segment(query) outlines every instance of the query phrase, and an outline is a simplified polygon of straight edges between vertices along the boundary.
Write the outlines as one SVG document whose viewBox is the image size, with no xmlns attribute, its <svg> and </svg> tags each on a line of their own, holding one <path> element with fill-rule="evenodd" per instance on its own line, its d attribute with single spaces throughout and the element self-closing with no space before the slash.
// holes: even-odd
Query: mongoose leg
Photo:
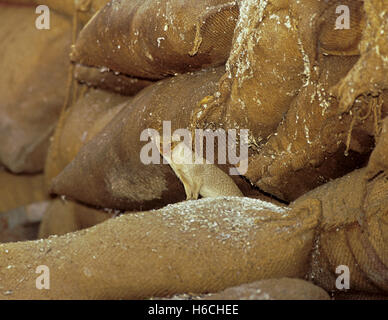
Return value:
<svg viewBox="0 0 388 320">
<path fill-rule="evenodd" d="M 186 196 L 186 200 L 193 200 L 198 199 L 198 195 L 195 197 L 194 191 L 192 186 L 189 182 L 189 178 L 188 180 L 181 172 L 178 177 L 180 177 L 179 178 L 183 184 L 185 190 Z"/>
</svg>

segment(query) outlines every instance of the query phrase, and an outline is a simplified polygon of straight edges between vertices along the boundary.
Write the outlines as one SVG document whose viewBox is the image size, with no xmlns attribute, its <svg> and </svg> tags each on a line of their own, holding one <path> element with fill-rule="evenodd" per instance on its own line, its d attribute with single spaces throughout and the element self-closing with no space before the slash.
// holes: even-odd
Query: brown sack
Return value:
<svg viewBox="0 0 388 320">
<path fill-rule="evenodd" d="M 352 170 L 363 166 L 373 144 L 371 137 L 376 133 L 376 124 L 387 112 L 387 95 L 382 94 L 380 99 L 367 97 L 358 100 L 353 114 L 339 117 L 339 103 L 330 95 L 330 88 L 344 78 L 355 65 L 358 59 L 357 52 L 351 44 L 356 42 L 359 37 L 358 33 L 350 34 L 344 38 L 351 43 L 344 47 L 346 41 L 342 40 L 343 44 L 336 44 L 340 50 L 336 52 L 333 48 L 336 41 L 335 30 L 330 32 L 319 29 L 320 50 L 314 61 L 318 67 L 313 66 L 311 56 L 306 55 L 308 76 L 305 84 L 292 104 L 285 117 L 273 136 L 259 150 L 258 154 L 251 157 L 247 177 L 261 189 L 275 195 L 281 199 L 290 201 L 319 185 L 333 178 L 339 177 Z M 361 15 L 359 4 L 355 7 L 358 2 L 354 2 L 355 16 Z M 334 22 L 326 19 L 322 27 Z M 364 25 L 360 16 L 360 26 Z M 351 155 L 344 158 L 343 153 Z M 331 6 L 330 10 L 336 9 Z"/>
<path fill-rule="evenodd" d="M 342 292 L 336 286 L 336 280 L 340 274 L 345 274 L 343 269 L 337 273 L 337 268 L 341 266 L 348 267 L 350 278 L 350 293 L 364 292 L 374 294 L 388 294 L 388 180 L 385 172 L 371 180 L 367 180 L 365 174 L 365 168 L 354 172 L 340 179 L 328 183 L 312 191 L 298 199 L 294 204 L 298 206 L 307 201 L 318 199 L 322 205 L 322 218 L 319 230 L 319 234 L 315 242 L 311 268 L 309 278 L 328 292 Z"/>
<path fill-rule="evenodd" d="M 189 128 L 192 111 L 199 97 L 208 94 L 213 91 L 224 68 L 218 68 L 191 74 L 187 74 L 164 80 L 146 88 L 131 101 L 125 104 L 122 110 L 105 128 L 80 150 L 75 159 L 53 180 L 51 191 L 56 194 L 63 195 L 94 206 L 127 210 L 143 210 L 157 208 L 167 204 L 181 201 L 186 197 L 182 184 L 168 164 L 144 164 L 141 160 L 142 150 L 150 141 L 140 141 L 141 133 L 150 128 L 156 129 L 162 134 L 163 121 L 171 121 L 171 133 L 178 128 Z M 231 176 L 244 195 L 263 197 L 258 191 L 253 189 L 249 183 L 239 176 Z M 225 165 L 220 168 L 227 172 L 229 165 Z M 51 165 L 57 161 L 50 161 Z M 67 148 L 65 143 L 62 148 Z M 49 173 L 51 178 L 54 174 Z"/>
<path fill-rule="evenodd" d="M 39 30 L 35 28 L 35 20 L 37 16 L 33 8 L 3 7 L 0 12 L 2 27 L 0 31 L 0 41 L 7 44 L 3 46 L 0 55 L 0 68 L 2 72 L 0 83 L 0 162 L 13 172 L 37 172 L 42 171 L 47 150 L 49 138 L 56 124 L 65 96 L 68 65 L 68 55 L 70 46 L 71 30 L 70 23 L 59 15 L 51 13 L 51 30 Z"/>
<path fill-rule="evenodd" d="M 388 30 L 388 7 L 386 2 L 378 0 L 364 0 L 364 7 L 367 17 L 368 22 L 360 44 L 361 57 L 345 77 L 333 88 L 333 92 L 340 98 L 340 105 L 339 110 L 342 112 L 348 111 L 352 106 L 356 98 L 361 95 L 372 94 L 377 97 L 383 90 L 388 89 L 388 62 L 387 58 L 388 54 L 388 42 L 387 38 Z"/>
<path fill-rule="evenodd" d="M 45 200 L 49 197 L 45 192 L 43 175 L 15 175 L 3 170 L 0 167 L 0 212 L 4 212 L 29 204 Z"/>
<path fill-rule="evenodd" d="M 75 67 L 74 75 L 75 79 L 81 83 L 85 84 L 89 86 L 111 91 L 120 94 L 124 95 L 131 96 L 135 94 L 147 86 L 152 84 L 152 81 L 144 80 L 136 78 L 132 78 L 124 75 L 113 72 L 108 69 L 101 69 L 90 67 L 83 66 L 78 63 Z"/>
<path fill-rule="evenodd" d="M 218 0 L 183 1 L 179 0 L 162 0 L 158 2 L 151 0 L 124 0 L 110 2 L 89 22 L 81 32 L 72 53 L 72 60 L 87 66 L 104 67 L 134 77 L 153 79 L 159 79 L 175 74 L 223 64 L 228 59 L 235 24 L 235 20 L 238 15 L 238 8 L 234 1 Z"/>
<path fill-rule="evenodd" d="M 53 235 L 61 235 L 91 227 L 113 217 L 113 214 L 108 212 L 87 207 L 74 202 L 60 199 L 56 199 L 51 201 L 51 202 L 44 214 L 39 230 L 38 239 L 47 238 Z"/>
<path fill-rule="evenodd" d="M 59 121 L 59 125 L 57 126 L 50 145 L 45 167 L 45 179 L 47 187 L 51 184 L 51 180 L 55 177 L 74 159 L 81 147 L 94 137 L 100 131 L 107 125 L 124 106 L 123 102 L 128 101 L 129 98 L 110 93 L 104 91 L 91 89 L 64 113 Z"/>
<path fill-rule="evenodd" d="M 219 90 L 210 97 L 206 97 L 199 108 L 198 115 L 192 120 L 196 125 L 202 127 L 207 127 L 213 124 L 218 127 L 229 128 L 246 128 L 250 129 L 249 144 L 256 152 L 260 145 L 266 142 L 269 136 L 273 134 L 289 108 L 292 102 L 303 86 L 307 85 L 310 77 L 309 73 L 315 61 L 316 49 L 316 40 L 320 42 L 320 47 L 325 49 L 325 54 L 334 48 L 342 45 L 348 39 L 354 40 L 340 50 L 350 50 L 354 53 L 353 43 L 360 37 L 363 24 L 362 5 L 360 1 L 349 0 L 345 1 L 331 1 L 330 7 L 325 1 L 311 1 L 307 0 L 297 1 L 258 1 L 242 0 L 241 4 L 240 15 L 235 31 L 231 53 L 227 63 L 227 71 L 220 83 Z M 350 7 L 351 25 L 349 32 L 340 30 L 333 32 L 336 18 L 335 8 L 339 3 Z M 323 15 L 327 19 L 321 24 L 319 17 Z M 318 40 L 316 35 L 321 35 Z"/>
<path fill-rule="evenodd" d="M 170 167 L 164 164 L 142 164 L 140 157 L 140 153 L 146 142 L 140 140 L 141 132 L 149 128 L 160 130 L 164 121 L 171 121 L 172 130 L 179 128 L 187 128 L 192 110 L 198 98 L 213 91 L 220 76 L 224 71 L 223 67 L 217 70 L 203 71 L 193 74 L 187 74 L 164 80 L 146 88 L 141 92 L 130 102 L 125 105 L 122 110 L 109 125 L 82 148 L 72 163 L 63 170 L 60 175 L 55 178 L 51 188 L 54 193 L 67 196 L 91 205 L 103 207 L 127 210 L 139 210 L 150 209 L 183 200 L 185 195 L 183 187 Z"/>
<path fill-rule="evenodd" d="M 217 127 L 228 129 L 242 128 L 249 129 L 249 145 L 253 147 L 275 130 L 288 108 L 290 103 L 303 83 L 300 75 L 303 71 L 303 61 L 298 42 L 298 35 L 295 18 L 290 15 L 288 2 L 282 1 L 258 1 L 242 0 L 240 7 L 240 14 L 235 31 L 230 57 L 227 62 L 226 73 L 221 80 L 218 90 L 202 100 L 193 121 L 197 127 L 209 127 L 213 124 Z"/>
<path fill-rule="evenodd" d="M 45 240 L 0 245 L 0 260 L 1 298 L 17 299 L 135 299 L 168 295 L 184 292 L 203 293 L 216 292 L 232 286 L 268 278 L 303 277 L 308 268 L 310 251 L 313 244 L 314 231 L 318 222 L 319 207 L 310 206 L 307 211 L 304 206 L 290 210 L 249 198 L 209 198 L 172 205 L 156 211 L 128 214 L 109 220 L 89 229 Z M 50 290 L 36 290 L 37 265 L 45 265 L 50 267 Z"/>
<path fill-rule="evenodd" d="M 245 176 L 261 189 L 286 201 L 290 201 L 330 179 L 339 177 L 364 163 L 369 151 L 367 134 L 353 134 L 352 151 L 355 144 L 362 142 L 366 144 L 356 149 L 357 153 L 351 153 L 351 157 L 345 158 L 339 142 L 345 142 L 344 126 L 351 124 L 348 116 L 344 124 L 337 121 L 336 105 L 329 108 L 329 94 L 325 92 L 347 74 L 357 60 L 357 45 L 361 36 L 365 20 L 362 10 L 362 1 L 344 1 L 319 2 L 309 1 L 289 1 L 260 2 L 258 7 L 255 2 L 242 1 L 241 15 L 236 28 L 231 55 L 227 63 L 227 71 L 221 80 L 218 92 L 202 100 L 193 119 L 194 126 L 205 128 L 249 128 L 250 134 L 248 142 L 251 148 L 249 170 Z M 346 4 L 350 7 L 351 25 L 350 30 L 335 30 L 336 8 L 340 4 Z M 332 128 L 333 135 L 329 135 Z"/>
<path fill-rule="evenodd" d="M 338 116 L 338 102 L 330 96 L 329 91 L 330 87 L 343 77 L 356 61 L 357 57 L 341 56 L 326 56 L 319 61 L 322 72 L 318 81 L 312 81 L 301 90 L 276 132 L 261 149 L 259 153 L 250 158 L 249 168 L 246 176 L 260 188 L 284 200 L 292 201 L 308 191 L 330 180 L 341 176 L 355 169 L 365 165 L 373 145 L 372 137 L 375 131 L 373 111 L 375 107 L 373 98 L 360 100 L 357 114 Z M 381 107 L 386 114 L 388 98 Z M 350 152 L 346 150 L 348 145 Z"/>
<path fill-rule="evenodd" d="M 247 175 L 249 179 L 262 189 L 286 200 L 293 200 L 305 192 L 332 178 L 338 177 L 350 170 L 364 165 L 363 160 L 370 152 L 373 142 L 370 138 L 379 133 L 379 122 L 387 113 L 388 91 L 380 91 L 372 96 L 366 96 L 368 90 L 364 90 L 365 95 L 357 99 L 351 114 L 339 115 L 344 111 L 343 104 L 347 98 L 338 101 L 331 96 L 330 89 L 337 83 L 347 83 L 341 79 L 347 79 L 358 70 L 360 62 L 374 74 L 380 76 L 385 73 L 382 68 L 382 60 L 365 60 L 368 55 L 365 50 L 361 50 L 361 57 L 356 61 L 357 56 L 345 55 L 321 55 L 316 58 L 319 68 L 309 67 L 310 80 L 307 86 L 303 88 L 275 134 L 261 150 L 258 155 L 252 157 Z M 368 27 L 364 32 L 361 47 L 366 46 L 365 41 L 374 48 L 371 52 L 376 52 L 377 44 L 368 35 L 372 28 L 374 34 L 381 33 L 381 26 L 376 21 L 375 12 L 369 8 L 369 2 L 365 2 L 365 10 L 367 14 Z M 376 81 L 376 86 L 380 88 L 376 79 L 364 75 L 353 79 L 352 86 L 358 86 L 355 81 L 359 81 L 362 88 L 365 79 Z M 346 160 L 340 153 L 349 151 L 351 157 Z M 348 87 L 349 91 L 343 86 L 344 92 L 354 92 L 355 88 Z M 290 185 L 299 187 L 290 189 Z"/>
</svg>

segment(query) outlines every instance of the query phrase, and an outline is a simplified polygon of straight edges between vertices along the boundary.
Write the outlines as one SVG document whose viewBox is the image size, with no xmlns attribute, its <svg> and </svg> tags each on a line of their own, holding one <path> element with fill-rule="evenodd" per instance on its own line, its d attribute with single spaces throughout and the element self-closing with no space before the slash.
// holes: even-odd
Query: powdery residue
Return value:
<svg viewBox="0 0 388 320">
<path fill-rule="evenodd" d="M 208 238 L 215 238 L 222 241 L 229 240 L 243 241 L 249 238 L 249 234 L 252 234 L 252 229 L 259 227 L 258 221 L 263 222 L 275 219 L 287 218 L 289 209 L 286 207 L 281 207 L 268 202 L 256 199 L 239 197 L 218 197 L 216 198 L 206 198 L 194 201 L 187 201 L 166 206 L 160 211 L 163 221 L 168 225 L 178 229 L 184 233 L 190 233 L 194 236 L 197 231 L 204 230 L 208 232 Z M 266 212 L 261 215 L 260 211 Z M 272 211 L 273 215 L 267 212 Z"/>
<path fill-rule="evenodd" d="M 256 0 L 242 0 L 240 4 L 240 13 L 238 21 L 236 25 L 235 37 L 230 56 L 226 64 L 226 71 L 228 75 L 228 78 L 232 78 L 232 75 L 239 79 L 240 86 L 245 79 L 253 76 L 250 64 L 250 61 L 256 61 L 250 58 L 253 50 L 248 50 L 253 47 L 252 43 L 257 43 L 258 39 L 257 26 L 263 19 L 265 9 L 268 3 L 268 0 L 260 0 L 258 4 Z M 233 70 L 233 66 L 236 66 L 237 70 Z M 251 74 L 247 75 L 248 70 Z"/>
</svg>

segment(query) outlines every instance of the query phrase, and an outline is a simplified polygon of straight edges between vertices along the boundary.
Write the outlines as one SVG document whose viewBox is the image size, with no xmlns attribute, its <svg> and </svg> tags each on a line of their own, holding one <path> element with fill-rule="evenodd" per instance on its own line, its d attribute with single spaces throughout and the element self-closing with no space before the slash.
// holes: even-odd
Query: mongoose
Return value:
<svg viewBox="0 0 388 320">
<path fill-rule="evenodd" d="M 153 137 L 160 153 L 166 160 L 184 186 L 187 200 L 198 199 L 199 195 L 203 197 L 236 196 L 244 196 L 235 183 L 232 178 L 214 164 L 210 163 L 201 157 L 197 157 L 197 163 L 195 163 L 195 156 L 191 149 L 184 142 L 180 142 L 172 148 L 172 143 L 170 146 L 171 153 L 163 152 L 163 148 L 160 143 L 160 137 Z"/>
</svg>

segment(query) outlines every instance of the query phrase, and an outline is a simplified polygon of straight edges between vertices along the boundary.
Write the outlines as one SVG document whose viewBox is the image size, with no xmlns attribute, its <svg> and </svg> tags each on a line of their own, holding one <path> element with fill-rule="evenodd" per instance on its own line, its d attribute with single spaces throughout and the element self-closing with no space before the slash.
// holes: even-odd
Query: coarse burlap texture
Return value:
<svg viewBox="0 0 388 320">
<path fill-rule="evenodd" d="M 318 235 L 315 241 L 311 269 L 308 277 L 316 284 L 329 292 L 341 292 L 336 286 L 336 280 L 339 275 L 336 271 L 337 267 L 344 266 L 349 267 L 350 283 L 349 293 L 365 292 L 373 294 L 388 295 L 388 212 L 387 208 L 388 200 L 388 185 L 386 173 L 381 174 L 370 181 L 365 176 L 366 168 L 352 172 L 346 176 L 328 183 L 308 193 L 297 200 L 294 204 L 299 205 L 305 201 L 315 199 L 320 200 L 322 207 L 322 216 Z"/>
<path fill-rule="evenodd" d="M 308 191 L 330 180 L 341 176 L 364 165 L 373 146 L 373 137 L 375 130 L 375 118 L 372 111 L 374 98 L 359 100 L 359 110 L 362 116 L 370 115 L 354 123 L 352 119 L 360 114 L 346 114 L 339 118 L 338 111 L 338 101 L 330 96 L 329 91 L 330 87 L 343 77 L 352 66 L 357 57 L 341 56 L 326 56 L 320 62 L 323 71 L 318 81 L 312 81 L 301 90 L 275 134 L 266 142 L 258 153 L 249 159 L 249 167 L 246 176 L 261 189 L 287 201 L 292 201 Z M 388 99 L 384 99 L 381 108 L 386 115 Z M 350 151 L 348 157 L 345 151 L 348 142 Z"/>
<path fill-rule="evenodd" d="M 5 6 L 0 9 L 0 18 L 2 22 L 2 27 L 0 31 L 0 41 L 5 44 L 0 53 L 0 67 L 2 71 L 2 76 L 0 80 L 0 162 L 10 170 L 16 173 L 26 172 L 31 173 L 40 172 L 43 168 L 50 136 L 54 130 L 65 96 L 71 33 L 71 23 L 57 14 L 51 13 L 51 30 L 39 30 L 35 28 L 35 20 L 37 16 L 33 7 L 11 7 Z"/>
<path fill-rule="evenodd" d="M 193 121 L 197 126 L 204 127 L 213 125 L 226 128 L 248 128 L 250 132 L 249 142 L 252 148 L 256 149 L 267 140 L 269 136 L 273 134 L 289 108 L 292 102 L 306 82 L 315 59 L 317 43 L 319 48 L 325 48 L 325 54 L 337 46 L 342 50 L 348 49 L 354 51 L 354 43 L 361 35 L 361 28 L 363 24 L 362 5 L 361 1 L 331 1 L 329 6 L 325 1 L 268 1 L 242 0 L 240 6 L 240 14 L 233 40 L 231 54 L 227 62 L 227 71 L 220 82 L 219 90 L 211 96 L 204 99 Z M 335 7 L 341 3 L 350 7 L 351 25 L 349 30 L 334 30 L 336 14 Z M 321 23 L 322 15 L 325 19 Z M 349 43 L 345 46 L 346 39 Z"/>
<path fill-rule="evenodd" d="M 234 1 L 218 0 L 183 1 L 179 0 L 160 0 L 156 2 L 152 0 L 112 0 L 97 15 L 93 17 L 80 33 L 72 54 L 72 60 L 87 66 L 104 67 L 134 77 L 153 79 L 160 79 L 170 75 L 192 71 L 211 66 L 223 65 L 228 58 L 236 19 L 238 15 L 238 8 Z"/>
<path fill-rule="evenodd" d="M 59 199 L 53 199 L 44 214 L 42 221 L 40 225 L 38 237 L 39 239 L 46 238 L 53 235 L 61 235 L 91 227 L 113 217 L 112 213 L 107 212 L 90 208 L 75 202 Z"/>
<path fill-rule="evenodd" d="M 364 8 L 367 18 L 367 24 L 361 41 L 359 47 L 360 47 L 361 57 L 350 71 L 347 76 L 342 79 L 332 91 L 340 98 L 340 111 L 348 111 L 351 107 L 358 96 L 364 94 L 371 94 L 375 96 L 381 94 L 384 90 L 388 89 L 388 62 L 387 58 L 388 54 L 388 43 L 387 39 L 388 29 L 388 6 L 386 1 L 372 0 L 364 0 Z"/>
<path fill-rule="evenodd" d="M 220 82 L 219 88 L 208 97 L 204 98 L 193 120 L 198 127 L 208 127 L 212 125 L 226 129 L 242 128 L 250 130 L 249 143 L 254 144 L 267 136 L 274 131 L 281 120 L 298 88 L 303 84 L 300 75 L 303 71 L 303 61 L 298 45 L 298 36 L 296 26 L 289 12 L 288 3 L 284 1 L 273 1 L 269 3 L 265 1 L 245 0 L 240 2 L 240 13 L 233 39 L 231 53 L 226 65 L 226 72 Z M 276 85 L 276 94 L 272 91 Z M 267 4 L 271 8 L 266 8 Z"/>
<path fill-rule="evenodd" d="M 147 86 L 152 84 L 152 81 L 129 77 L 121 74 L 118 74 L 107 69 L 102 69 L 84 66 L 77 64 L 74 71 L 74 78 L 80 82 L 87 85 L 91 87 L 99 88 L 110 91 L 120 94 L 130 96 L 134 95 Z"/>
<path fill-rule="evenodd" d="M 71 106 L 65 112 L 61 117 L 57 126 L 50 145 L 44 171 L 46 184 L 48 187 L 51 183 L 52 179 L 58 175 L 75 157 L 80 149 L 110 122 L 124 107 L 124 103 L 132 98 L 125 97 L 100 90 L 90 89 Z"/>
<path fill-rule="evenodd" d="M 325 51 L 318 51 L 318 55 L 313 59 L 306 53 L 305 60 L 305 69 L 306 80 L 298 95 L 292 103 L 290 108 L 274 134 L 269 139 L 250 160 L 249 168 L 246 177 L 260 188 L 284 200 L 290 201 L 319 185 L 362 166 L 373 146 L 372 138 L 378 131 L 380 119 L 385 117 L 387 113 L 388 92 L 381 92 L 380 97 L 365 96 L 358 99 L 352 114 L 344 114 L 341 118 L 339 101 L 331 96 L 330 89 L 344 78 L 351 72 L 361 58 L 349 48 L 350 52 L 339 52 L 329 53 Z M 359 35 L 355 33 L 352 38 L 358 39 Z M 371 70 L 375 67 L 370 65 Z"/>
<path fill-rule="evenodd" d="M 48 196 L 45 191 L 44 184 L 44 179 L 42 174 L 34 175 L 18 175 L 12 174 L 0 168 L 0 217 L 2 212 L 4 212 L 36 202 L 47 200 Z"/>
<path fill-rule="evenodd" d="M 308 270 L 311 249 L 313 244 L 314 232 L 318 222 L 319 207 L 314 206 L 312 201 L 291 210 L 253 199 L 245 198 L 209 198 L 170 205 L 157 211 L 128 214 L 109 220 L 89 229 L 49 239 L 0 245 L 0 282 L 1 288 L 0 297 L 15 299 L 119 299 L 130 299 L 163 296 L 185 292 L 199 293 L 216 292 L 232 286 L 267 278 L 302 277 Z M 36 268 L 39 264 L 50 267 L 50 290 L 36 290 Z"/>
<path fill-rule="evenodd" d="M 107 126 L 81 149 L 75 158 L 53 181 L 50 191 L 94 206 L 126 210 L 143 210 L 152 209 L 183 200 L 185 195 L 183 186 L 168 164 L 155 164 L 145 164 L 142 160 L 147 152 L 143 148 L 151 141 L 140 141 L 141 134 L 152 128 L 162 134 L 163 120 L 171 123 L 171 134 L 177 129 L 189 128 L 191 113 L 199 97 L 206 95 L 213 91 L 219 78 L 225 70 L 221 67 L 191 74 L 190 73 L 164 80 L 146 88 L 127 104 Z M 254 193 L 249 183 L 238 176 L 231 176 L 245 195 Z M 220 169 L 228 170 L 227 166 Z M 154 150 L 159 158 L 159 152 Z"/>
</svg>

